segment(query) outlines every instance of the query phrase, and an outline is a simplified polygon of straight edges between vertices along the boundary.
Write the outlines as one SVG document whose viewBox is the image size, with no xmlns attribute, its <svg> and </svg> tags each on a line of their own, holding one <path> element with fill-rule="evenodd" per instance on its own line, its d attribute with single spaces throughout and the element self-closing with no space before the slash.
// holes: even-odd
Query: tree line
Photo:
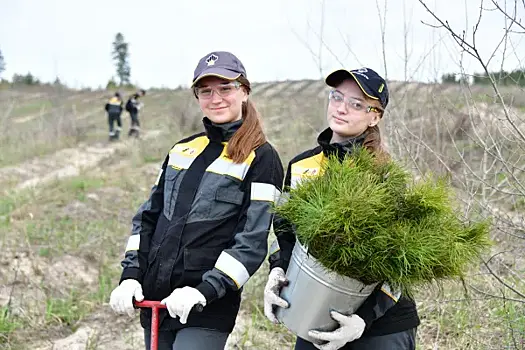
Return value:
<svg viewBox="0 0 525 350">
<path fill-rule="evenodd" d="M 111 54 L 112 59 L 115 65 L 116 71 L 115 71 L 117 79 L 114 76 L 110 78 L 106 85 L 106 89 L 112 89 L 120 87 L 129 88 L 136 88 L 131 82 L 131 72 L 129 44 L 125 39 L 123 34 L 119 32 L 115 36 L 112 46 L 113 48 Z M 49 85 L 49 83 L 44 83 L 38 78 L 30 72 L 23 74 L 15 73 L 11 80 L 11 84 L 22 85 Z M 0 48 L 0 82 L 5 83 L 8 81 L 2 78 L 2 74 L 6 68 L 6 61 Z M 51 84 L 64 86 L 57 76 L 55 81 Z"/>
<path fill-rule="evenodd" d="M 498 83 L 498 85 L 511 86 L 516 86 L 525 87 L 525 69 L 516 69 L 510 72 L 503 70 L 490 72 L 488 73 L 476 73 L 470 77 L 465 74 L 447 73 L 442 75 L 441 79 L 443 83 L 459 84 L 463 83 L 471 85 L 489 85 L 492 80 Z"/>
</svg>

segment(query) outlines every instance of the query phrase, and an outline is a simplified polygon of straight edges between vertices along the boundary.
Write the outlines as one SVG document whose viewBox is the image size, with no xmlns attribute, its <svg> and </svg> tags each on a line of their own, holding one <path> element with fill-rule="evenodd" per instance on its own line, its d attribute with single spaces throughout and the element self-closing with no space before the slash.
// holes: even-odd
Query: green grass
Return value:
<svg viewBox="0 0 525 350">
<path fill-rule="evenodd" d="M 70 180 L 66 180 L 65 184 L 66 190 L 69 190 L 75 193 L 76 198 L 80 201 L 84 202 L 86 199 L 86 195 L 90 190 L 100 188 L 105 185 L 105 181 L 103 179 L 91 178 L 74 178 Z"/>
<path fill-rule="evenodd" d="M 454 282 L 447 282 L 441 290 L 431 288 L 418 292 L 418 312 L 422 321 L 418 331 L 418 349 L 429 349 L 439 348 L 455 350 L 499 349 L 521 349 L 521 344 L 525 341 L 524 324 L 524 304 L 490 297 L 470 289 L 467 297 L 462 285 Z M 501 290 L 490 276 L 472 275 L 467 278 L 467 283 L 496 296 L 502 296 Z M 524 283 L 517 278 L 510 282 L 523 290 Z M 519 346 L 514 348 L 514 340 Z M 505 296 L 510 297 L 510 293 Z"/>
<path fill-rule="evenodd" d="M 30 101 L 19 105 L 15 105 L 12 112 L 12 117 L 16 117 L 30 115 L 38 113 L 42 111 L 47 111 L 53 107 L 52 101 L 47 100 L 38 100 L 34 101 Z"/>
<path fill-rule="evenodd" d="M 15 207 L 16 203 L 16 198 L 13 196 L 6 195 L 1 197 L 0 198 L 0 216 L 8 215 Z"/>
<path fill-rule="evenodd" d="M 525 210 L 525 198 L 518 198 L 515 203 L 512 203 L 512 205 L 511 209 L 514 211 L 521 212 Z"/>
<path fill-rule="evenodd" d="M 46 300 L 45 315 L 45 321 L 50 325 L 57 324 L 64 325 L 72 329 L 73 331 L 77 329 L 76 324 L 80 320 L 90 311 L 87 302 L 87 298 L 80 292 L 75 290 L 71 290 L 68 296 L 61 298 L 55 298 L 51 297 Z"/>
<path fill-rule="evenodd" d="M 64 179 L 39 187 L 37 191 L 13 192 L 6 184 L 21 180 L 15 176 L 2 183 L 3 188 L 11 190 L 0 195 L 0 231 L 3 262 L 9 264 L 0 274 L 0 287 L 14 286 L 14 306 L 23 297 L 19 308 L 11 306 L 12 312 L 0 314 L 0 348 L 25 349 L 42 340 L 47 340 L 46 346 L 56 339 L 64 338 L 82 326 L 89 326 L 94 322 L 106 325 L 119 324 L 115 333 L 103 333 L 89 340 L 87 349 L 108 349 L 104 337 L 122 338 L 130 349 L 142 347 L 142 343 L 130 343 L 134 339 L 127 330 L 138 321 L 112 315 L 107 302 L 120 274 L 120 261 L 129 232 L 131 216 L 146 198 L 157 174 L 156 169 L 174 142 L 201 128 L 199 113 L 194 100 L 185 100 L 186 92 L 160 91 L 161 98 L 153 98 L 153 93 L 146 96 L 146 106 L 142 119 L 144 130 L 159 129 L 168 131 L 169 136 L 160 136 L 145 142 L 135 142 L 129 147 L 119 151 L 92 170 L 70 179 Z M 518 341 L 523 341 L 524 313 L 522 304 L 487 298 L 470 291 L 471 300 L 466 300 L 461 284 L 446 282 L 441 292 L 434 288 L 419 290 L 416 294 L 422 324 L 418 332 L 418 349 L 457 349 L 495 349 L 512 345 L 511 323 Z M 60 116 L 56 109 L 46 109 L 44 116 L 25 123 L 12 123 L 9 134 L 1 136 L 0 166 L 10 165 L 52 153 L 65 147 L 77 147 L 80 141 L 87 143 L 106 142 L 107 128 L 105 116 L 101 108 L 103 101 L 90 93 L 63 104 L 65 110 L 76 104 L 77 116 L 92 111 L 92 116 L 70 124 L 58 122 L 49 116 Z M 324 98 L 301 95 L 268 99 L 261 96 L 253 96 L 262 115 L 269 138 L 279 151 L 285 167 L 290 158 L 307 148 L 315 147 L 315 137 L 325 124 Z M 246 349 L 293 349 L 295 337 L 282 326 L 271 324 L 263 314 L 263 291 L 268 272 L 266 262 L 244 288 L 238 347 Z M 74 276 L 60 282 L 41 274 L 26 277 L 21 269 L 16 277 L 11 273 L 16 266 L 14 256 L 27 254 L 24 262 L 29 261 L 44 271 L 67 256 L 89 263 L 91 278 L 87 284 Z M 475 268 L 465 280 L 474 283 L 498 294 L 501 286 L 486 276 L 478 276 Z M 44 291 L 39 308 L 33 308 L 29 296 Z M 35 104 L 34 111 L 19 116 L 16 110 L 10 117 L 40 115 L 36 100 L 24 105 Z M 49 170 L 71 160 L 63 159 L 55 165 L 49 163 Z M 124 131 L 129 124 L 129 117 L 123 113 Z M 512 284 L 524 291 L 522 282 L 511 280 Z M 522 203 L 516 200 L 516 211 L 520 211 Z M 524 270 L 516 269 L 517 276 L 523 276 Z M 422 152 L 419 159 L 427 160 Z M 86 97 L 89 101 L 80 103 Z"/>
<path fill-rule="evenodd" d="M 62 256 L 66 254 L 91 264 L 95 273 L 95 283 L 87 285 L 81 280 L 64 280 L 68 277 L 61 277 L 60 285 L 56 285 L 56 280 L 46 275 L 32 277 L 35 283 L 40 280 L 41 285 L 29 285 L 23 288 L 42 288 L 45 294 L 43 310 L 32 309 L 30 304 L 22 304 L 23 313 L 0 319 L 2 338 L 8 348 L 24 348 L 24 339 L 28 337 L 26 331 L 31 328 L 34 337 L 54 337 L 76 331 L 87 316 L 98 310 L 107 303 L 120 273 L 118 262 L 121 258 L 124 241 L 129 229 L 129 220 L 115 220 L 123 208 L 129 207 L 128 218 L 131 214 L 133 195 L 125 191 L 121 191 L 124 197 L 104 196 L 104 186 L 113 186 L 122 182 L 118 179 L 99 178 L 84 175 L 44 186 L 47 196 L 28 197 L 27 201 L 12 202 L 9 206 L 10 212 L 17 211 L 9 230 L 9 234 L 18 237 L 17 242 L 26 247 L 30 247 L 40 259 L 39 268 L 46 269 L 46 261 L 59 263 Z M 67 215 L 62 211 L 71 201 L 78 200 L 80 194 L 84 197 L 88 209 L 98 205 L 98 215 L 84 215 L 81 209 L 80 215 Z M 96 192 L 98 196 L 97 202 L 85 195 Z M 29 212 L 33 214 L 32 220 L 19 220 L 18 217 L 27 217 Z M 96 339 L 91 339 L 89 348 L 96 349 Z M 111 212 L 114 205 L 118 205 L 118 210 Z M 17 249 L 12 241 L 10 249 Z M 13 281 L 3 279 L 2 284 Z M 16 291 L 20 291 L 21 286 L 15 286 Z M 135 187 L 136 195 L 141 190 Z"/>
<path fill-rule="evenodd" d="M 5 307 L 0 307 L 0 346 L 3 344 L 8 344 L 12 333 L 22 325 L 16 318 L 12 316 L 8 308 L 4 306 Z"/>
</svg>

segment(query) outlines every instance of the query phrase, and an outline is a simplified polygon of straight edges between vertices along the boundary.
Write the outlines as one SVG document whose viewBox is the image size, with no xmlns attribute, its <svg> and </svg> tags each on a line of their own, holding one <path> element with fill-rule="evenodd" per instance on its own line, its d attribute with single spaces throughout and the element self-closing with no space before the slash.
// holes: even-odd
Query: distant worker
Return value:
<svg viewBox="0 0 525 350">
<path fill-rule="evenodd" d="M 105 105 L 105 109 L 108 115 L 109 133 L 109 140 L 111 141 L 118 140 L 120 133 L 122 125 L 121 119 L 121 115 L 123 110 L 123 102 L 120 93 L 116 92 L 109 100 Z M 114 123 L 118 124 L 116 128 L 114 128 Z"/>
<path fill-rule="evenodd" d="M 131 124 L 128 136 L 132 136 L 139 137 L 140 126 L 139 117 L 139 110 L 145 105 L 140 101 L 140 97 L 145 96 L 145 90 L 140 90 L 140 91 L 132 95 L 128 100 L 126 104 L 126 110 L 129 112 L 131 120 Z"/>
</svg>

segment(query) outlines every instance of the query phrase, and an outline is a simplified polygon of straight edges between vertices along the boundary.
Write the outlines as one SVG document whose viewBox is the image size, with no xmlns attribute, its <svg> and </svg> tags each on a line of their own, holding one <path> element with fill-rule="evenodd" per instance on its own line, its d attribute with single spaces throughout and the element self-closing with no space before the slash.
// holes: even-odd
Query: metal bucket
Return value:
<svg viewBox="0 0 525 350">
<path fill-rule="evenodd" d="M 297 241 L 294 247 L 291 260 L 286 274 L 289 284 L 282 289 L 280 296 L 289 303 L 289 308 L 277 308 L 276 313 L 278 320 L 297 336 L 311 342 L 316 342 L 308 336 L 308 332 L 313 329 L 325 331 L 332 331 L 340 326 L 330 315 L 330 311 L 334 310 L 347 315 L 354 313 L 373 291 L 378 284 L 366 285 L 357 280 L 343 276 L 327 270 L 313 257 L 309 256 L 305 248 Z"/>
</svg>

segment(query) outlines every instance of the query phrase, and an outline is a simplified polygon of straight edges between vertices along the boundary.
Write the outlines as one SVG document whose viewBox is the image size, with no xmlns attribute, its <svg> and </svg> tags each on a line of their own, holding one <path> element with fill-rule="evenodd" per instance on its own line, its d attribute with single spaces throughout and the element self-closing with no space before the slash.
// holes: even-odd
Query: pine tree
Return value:
<svg viewBox="0 0 525 350">
<path fill-rule="evenodd" d="M 131 72 L 129 61 L 129 44 L 125 42 L 123 34 L 119 32 L 116 35 L 115 40 L 113 43 L 113 58 L 116 62 L 117 75 L 120 81 L 120 85 L 130 84 L 130 70 Z"/>
</svg>

